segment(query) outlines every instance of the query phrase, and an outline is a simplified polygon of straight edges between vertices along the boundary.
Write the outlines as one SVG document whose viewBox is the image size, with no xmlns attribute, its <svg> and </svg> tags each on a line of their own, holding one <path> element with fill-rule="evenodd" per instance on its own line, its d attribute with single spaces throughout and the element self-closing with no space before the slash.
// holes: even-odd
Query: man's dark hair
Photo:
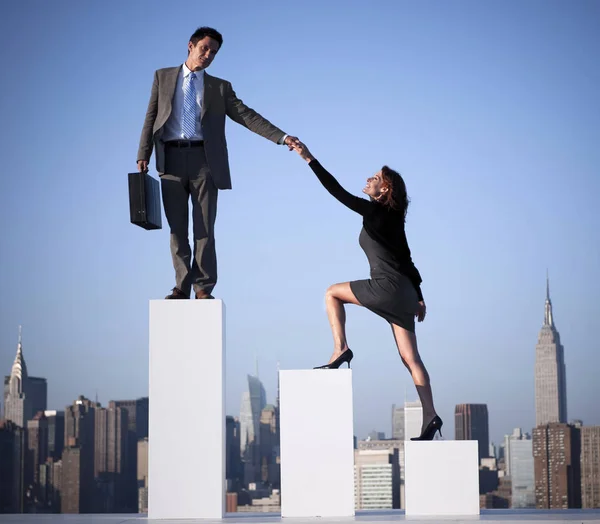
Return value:
<svg viewBox="0 0 600 524">
<path fill-rule="evenodd" d="M 190 40 L 193 44 L 195 46 L 199 41 L 208 36 L 218 42 L 220 48 L 223 42 L 223 38 L 221 34 L 215 29 L 210 27 L 199 27 L 193 34 L 190 38 Z"/>
</svg>

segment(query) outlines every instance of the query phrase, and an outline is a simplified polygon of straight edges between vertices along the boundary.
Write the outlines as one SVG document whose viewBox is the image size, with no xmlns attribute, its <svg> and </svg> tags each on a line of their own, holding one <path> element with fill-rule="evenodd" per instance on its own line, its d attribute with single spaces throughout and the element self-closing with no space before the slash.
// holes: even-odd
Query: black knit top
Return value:
<svg viewBox="0 0 600 524">
<path fill-rule="evenodd" d="M 319 180 L 329 193 L 343 204 L 363 217 L 363 226 L 368 235 L 385 248 L 392 256 L 398 272 L 406 276 L 412 283 L 418 295 L 419 300 L 423 300 L 421 286 L 422 279 L 412 260 L 405 232 L 403 210 L 395 210 L 374 200 L 367 200 L 351 194 L 342 187 L 339 183 L 315 158 L 309 164 Z"/>
</svg>

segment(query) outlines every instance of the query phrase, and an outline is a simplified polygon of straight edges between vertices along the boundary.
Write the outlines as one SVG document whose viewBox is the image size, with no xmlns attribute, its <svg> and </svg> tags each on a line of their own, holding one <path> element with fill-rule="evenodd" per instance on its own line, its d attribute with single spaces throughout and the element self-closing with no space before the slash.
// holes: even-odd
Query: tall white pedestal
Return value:
<svg viewBox="0 0 600 524">
<path fill-rule="evenodd" d="M 152 519 L 176 519 L 223 518 L 225 511 L 225 379 L 225 322 L 224 305 L 221 300 L 154 300 L 150 302 L 149 417 L 148 498 L 148 517 Z"/>
<path fill-rule="evenodd" d="M 432 516 L 479 515 L 478 441 L 405 441 L 405 490 L 406 516 Z"/>
<path fill-rule="evenodd" d="M 339 517 L 354 516 L 354 473 L 352 371 L 348 370 L 288 370 L 279 372 L 280 388 L 281 505 L 282 517 L 304 518 L 309 517 Z"/>
</svg>

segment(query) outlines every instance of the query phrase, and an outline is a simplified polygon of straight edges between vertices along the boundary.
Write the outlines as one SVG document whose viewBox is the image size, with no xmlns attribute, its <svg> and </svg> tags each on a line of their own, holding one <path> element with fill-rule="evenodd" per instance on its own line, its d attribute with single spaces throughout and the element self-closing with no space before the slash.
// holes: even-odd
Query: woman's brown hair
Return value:
<svg viewBox="0 0 600 524">
<path fill-rule="evenodd" d="M 407 209 L 410 201 L 407 194 L 405 182 L 399 173 L 386 166 L 381 167 L 381 174 L 383 181 L 388 188 L 388 191 L 382 194 L 382 196 L 377 201 L 401 213 L 402 213 L 404 220 L 406 217 Z"/>
</svg>

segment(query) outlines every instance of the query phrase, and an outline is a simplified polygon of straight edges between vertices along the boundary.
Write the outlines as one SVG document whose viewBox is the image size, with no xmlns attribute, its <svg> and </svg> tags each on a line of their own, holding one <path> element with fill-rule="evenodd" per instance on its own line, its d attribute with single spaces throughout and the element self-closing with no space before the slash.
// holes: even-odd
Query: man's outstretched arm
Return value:
<svg viewBox="0 0 600 524">
<path fill-rule="evenodd" d="M 227 115 L 234 121 L 261 136 L 278 144 L 285 144 L 291 150 L 298 141 L 297 137 L 289 136 L 258 113 L 244 104 L 236 95 L 230 83 L 226 81 L 225 88 L 225 99 Z"/>
</svg>

